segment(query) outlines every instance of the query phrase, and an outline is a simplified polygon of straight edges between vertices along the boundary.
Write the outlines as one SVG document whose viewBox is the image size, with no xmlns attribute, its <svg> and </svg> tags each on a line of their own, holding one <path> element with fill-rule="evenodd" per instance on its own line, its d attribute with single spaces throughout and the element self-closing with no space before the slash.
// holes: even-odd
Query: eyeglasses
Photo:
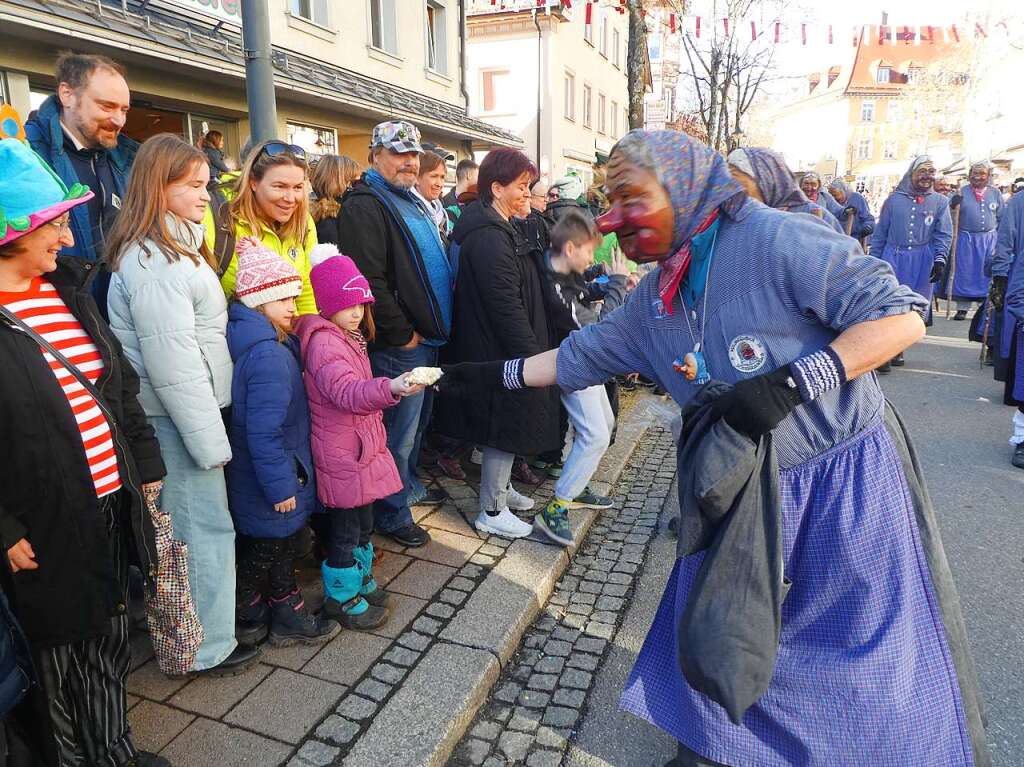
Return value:
<svg viewBox="0 0 1024 767">
<path fill-rule="evenodd" d="M 269 141 L 261 150 L 260 157 L 264 155 L 274 157 L 286 154 L 290 154 L 296 158 L 305 161 L 306 157 L 305 151 L 302 147 L 280 141 Z"/>
<path fill-rule="evenodd" d="M 71 225 L 70 216 L 50 221 L 46 225 L 54 227 L 61 233 L 65 231 L 71 231 Z"/>
<path fill-rule="evenodd" d="M 547 195 L 535 194 L 530 194 L 531 198 L 539 200 L 545 200 L 547 199 Z"/>
</svg>

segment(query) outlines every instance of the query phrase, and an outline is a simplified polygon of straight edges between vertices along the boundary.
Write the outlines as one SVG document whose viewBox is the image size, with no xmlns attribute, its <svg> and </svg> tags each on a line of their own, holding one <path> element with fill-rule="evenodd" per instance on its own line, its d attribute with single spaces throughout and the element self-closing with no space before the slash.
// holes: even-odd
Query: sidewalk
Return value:
<svg viewBox="0 0 1024 767">
<path fill-rule="evenodd" d="M 444 764 L 568 565 L 567 551 L 537 538 L 510 543 L 498 537 L 481 538 L 471 525 L 477 510 L 477 494 L 473 479 L 465 483 L 434 477 L 454 499 L 440 508 L 416 507 L 415 519 L 430 530 L 434 541 L 419 549 L 404 549 L 382 539 L 374 542 L 385 551 L 374 574 L 392 595 L 391 619 L 375 633 L 344 631 L 324 647 L 265 648 L 258 667 L 240 676 L 222 679 L 171 680 L 158 671 L 145 633 L 133 636 L 134 669 L 129 679 L 130 718 L 139 748 L 164 754 L 177 767 L 232 767 L 236 765 L 315 767 L 338 764 L 358 766 Z M 592 486 L 607 493 L 652 423 L 665 423 L 670 411 L 662 399 L 641 393 L 624 399 L 617 441 L 605 457 Z M 299 573 L 307 601 L 316 606 L 323 600 L 318 571 L 310 559 Z M 584 510 L 571 512 L 577 542 L 585 536 L 598 513 Z M 518 488 L 536 498 L 538 510 L 551 496 L 551 481 L 534 488 Z"/>
</svg>

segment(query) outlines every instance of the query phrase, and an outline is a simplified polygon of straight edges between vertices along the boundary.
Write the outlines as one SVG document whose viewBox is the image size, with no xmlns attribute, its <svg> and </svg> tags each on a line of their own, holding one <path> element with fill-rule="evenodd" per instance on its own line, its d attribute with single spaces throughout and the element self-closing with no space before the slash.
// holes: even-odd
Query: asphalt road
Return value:
<svg viewBox="0 0 1024 767">
<path fill-rule="evenodd" d="M 920 456 L 940 522 L 946 551 L 957 583 L 987 710 L 989 739 L 995 767 L 1024 766 L 1024 471 L 1010 466 L 1011 447 L 1007 444 L 1013 409 L 1002 405 L 1002 385 L 993 381 L 990 368 L 978 369 L 978 345 L 966 343 L 967 323 L 937 319 L 928 339 L 906 353 L 907 366 L 881 378 L 886 393 L 907 421 Z M 658 729 L 617 710 L 617 698 L 654 613 L 672 561 L 674 545 L 662 534 L 653 544 L 634 601 L 592 691 L 578 735 L 564 763 L 573 767 L 660 767 L 675 755 L 672 740 Z"/>
</svg>

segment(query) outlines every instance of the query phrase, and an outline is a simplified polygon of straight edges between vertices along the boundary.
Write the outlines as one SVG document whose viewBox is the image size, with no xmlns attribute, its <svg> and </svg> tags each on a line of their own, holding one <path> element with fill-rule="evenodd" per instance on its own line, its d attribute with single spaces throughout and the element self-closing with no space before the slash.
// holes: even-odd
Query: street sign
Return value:
<svg viewBox="0 0 1024 767">
<path fill-rule="evenodd" d="M 152 0 L 150 5 L 179 13 L 185 12 L 189 15 L 197 14 L 208 17 L 213 20 L 240 27 L 242 23 L 241 6 L 243 0 Z"/>
</svg>

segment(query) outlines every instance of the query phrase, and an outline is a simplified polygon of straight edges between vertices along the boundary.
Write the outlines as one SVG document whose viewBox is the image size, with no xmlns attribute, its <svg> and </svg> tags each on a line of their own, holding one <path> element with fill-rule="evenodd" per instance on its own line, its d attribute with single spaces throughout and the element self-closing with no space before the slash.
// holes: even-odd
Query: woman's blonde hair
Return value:
<svg viewBox="0 0 1024 767">
<path fill-rule="evenodd" d="M 310 183 L 316 198 L 311 204 L 310 211 L 315 222 L 336 216 L 340 210 L 339 199 L 361 175 L 362 167 L 354 160 L 346 156 L 328 155 L 319 160 L 310 174 Z"/>
<path fill-rule="evenodd" d="M 107 239 L 105 257 L 112 271 L 116 271 L 126 248 L 145 239 L 153 241 L 170 263 L 185 257 L 198 264 L 198 259 L 194 253 L 175 240 L 168 229 L 166 219 L 168 208 L 167 190 L 170 185 L 187 177 L 197 165 L 205 165 L 207 160 L 202 151 L 173 134 L 163 133 L 152 137 L 142 144 L 135 158 L 120 211 Z M 201 236 L 196 244 L 199 254 L 213 267 L 213 255 Z"/>
<path fill-rule="evenodd" d="M 252 185 L 262 180 L 269 169 L 279 166 L 288 165 L 301 168 L 308 178 L 308 168 L 304 158 L 298 157 L 289 152 L 272 155 L 266 153 L 265 149 L 269 143 L 281 144 L 279 141 L 265 141 L 253 147 L 241 169 L 239 176 L 234 186 L 234 195 L 229 204 L 228 209 L 232 224 L 245 223 L 253 229 L 253 235 L 259 237 L 259 232 L 256 225 L 261 222 L 267 224 L 276 231 L 282 241 L 290 239 L 300 244 L 304 243 L 307 233 L 309 213 L 309 200 L 306 194 L 301 195 L 299 203 L 288 222 L 281 224 L 266 218 L 260 210 Z"/>
</svg>

